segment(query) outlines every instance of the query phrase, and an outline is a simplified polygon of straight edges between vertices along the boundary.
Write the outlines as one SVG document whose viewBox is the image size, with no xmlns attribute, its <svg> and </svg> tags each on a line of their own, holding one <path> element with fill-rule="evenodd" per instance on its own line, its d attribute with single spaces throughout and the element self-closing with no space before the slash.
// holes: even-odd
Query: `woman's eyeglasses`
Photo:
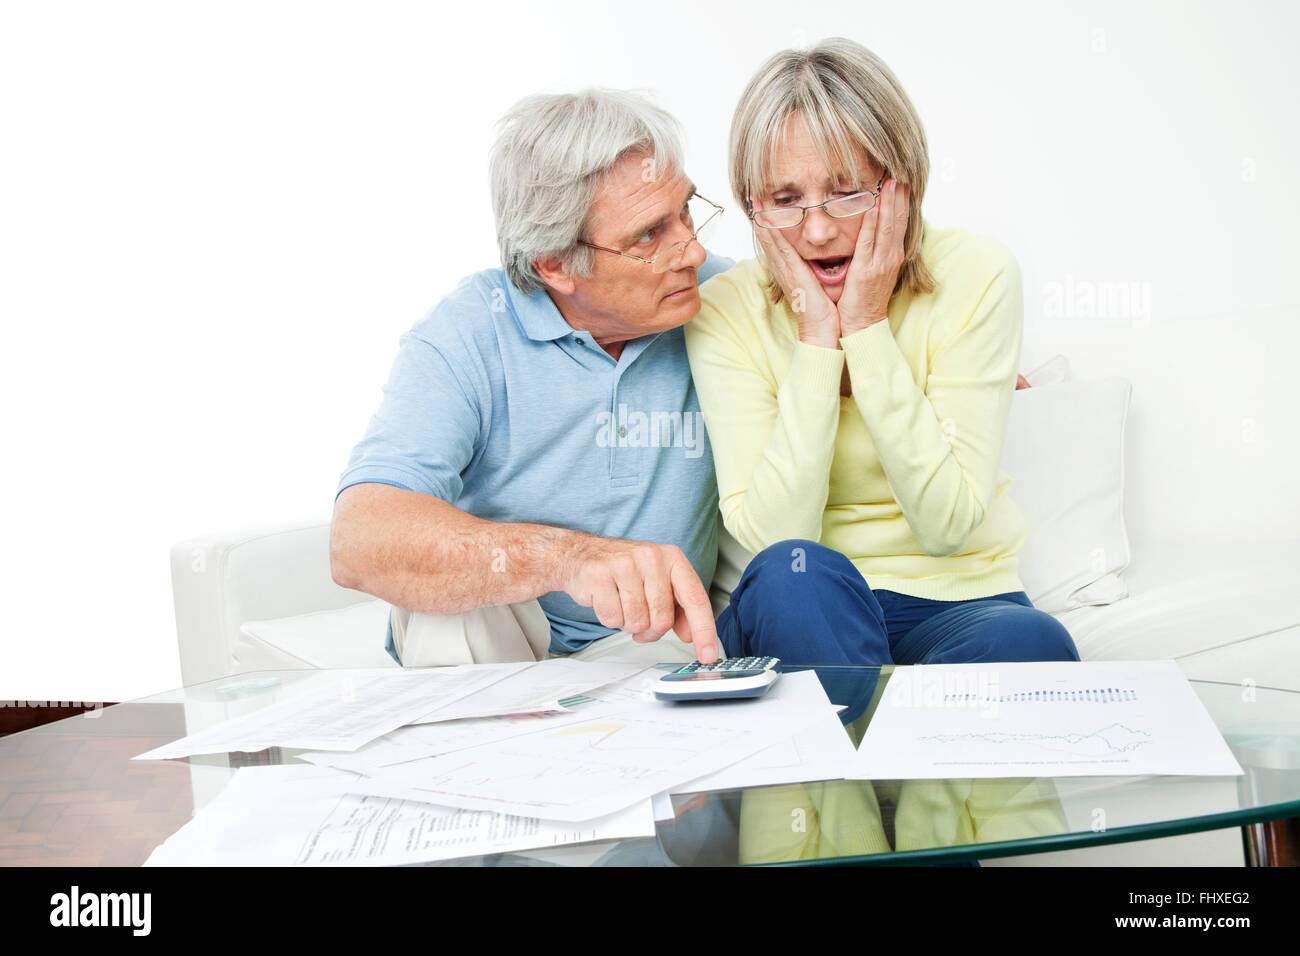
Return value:
<svg viewBox="0 0 1300 956">
<path fill-rule="evenodd" d="M 749 211 L 749 218 L 758 226 L 769 229 L 785 229 L 800 225 L 808 212 L 820 208 L 831 218 L 844 219 L 864 214 L 875 207 L 888 172 L 882 174 L 874 189 L 828 200 L 820 204 L 809 206 L 784 206 Z"/>
</svg>

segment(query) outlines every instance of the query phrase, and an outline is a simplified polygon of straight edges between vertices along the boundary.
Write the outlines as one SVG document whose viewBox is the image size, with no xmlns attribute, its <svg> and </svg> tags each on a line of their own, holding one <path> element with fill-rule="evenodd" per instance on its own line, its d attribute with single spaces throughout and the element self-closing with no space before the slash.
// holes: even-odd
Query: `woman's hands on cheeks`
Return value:
<svg viewBox="0 0 1300 956">
<path fill-rule="evenodd" d="M 904 257 L 904 246 L 909 214 L 909 189 L 891 177 L 887 182 L 876 205 L 864 215 L 844 289 L 838 304 L 841 338 L 888 318 L 888 308 Z"/>
<path fill-rule="evenodd" d="M 864 215 L 843 291 L 837 304 L 830 300 L 821 284 L 781 230 L 770 230 L 755 226 L 755 233 L 775 279 L 780 285 L 796 316 L 800 341 L 826 348 L 839 348 L 839 339 L 887 318 L 889 302 L 904 258 L 903 248 L 909 213 L 909 190 L 891 177 L 886 183 L 878 203 Z"/>
<path fill-rule="evenodd" d="M 836 306 L 831 301 L 805 261 L 795 250 L 781 230 L 766 229 L 755 225 L 753 229 L 766 257 L 769 269 L 780 286 L 796 317 L 800 341 L 826 348 L 838 348 L 839 318 Z"/>
</svg>

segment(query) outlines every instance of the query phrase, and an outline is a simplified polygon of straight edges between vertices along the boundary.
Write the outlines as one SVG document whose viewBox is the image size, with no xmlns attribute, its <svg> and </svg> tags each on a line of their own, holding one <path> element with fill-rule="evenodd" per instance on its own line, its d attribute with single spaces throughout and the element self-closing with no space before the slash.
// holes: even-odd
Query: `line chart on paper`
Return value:
<svg viewBox="0 0 1300 956">
<path fill-rule="evenodd" d="M 1065 730 L 1057 733 L 1025 732 L 1002 732 L 998 731 L 921 735 L 917 740 L 942 744 L 984 744 L 996 746 L 1030 746 L 1039 748 L 1046 752 L 1079 757 L 1103 757 L 1111 754 L 1130 753 L 1154 741 L 1150 732 L 1117 722 L 1089 731 Z"/>
<path fill-rule="evenodd" d="M 1242 771 L 1207 711 L 1175 661 L 1077 661 L 918 665 L 893 668 L 859 746 L 853 776 L 858 779 L 927 779 L 991 777 L 1175 774 L 1200 775 L 1238 775 Z"/>
</svg>

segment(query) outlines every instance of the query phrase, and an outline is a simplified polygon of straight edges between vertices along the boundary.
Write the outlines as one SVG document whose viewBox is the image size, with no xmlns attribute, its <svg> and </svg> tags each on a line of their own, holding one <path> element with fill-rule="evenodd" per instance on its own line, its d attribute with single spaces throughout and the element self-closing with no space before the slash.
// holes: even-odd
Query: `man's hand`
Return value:
<svg viewBox="0 0 1300 956">
<path fill-rule="evenodd" d="M 593 608 L 601 625 L 629 632 L 635 641 L 645 643 L 656 641 L 671 629 L 682 640 L 693 644 L 697 660 L 709 664 L 721 657 L 709 595 L 684 554 L 675 546 L 586 536 L 570 553 L 564 567 L 562 588 L 576 603 Z"/>
</svg>

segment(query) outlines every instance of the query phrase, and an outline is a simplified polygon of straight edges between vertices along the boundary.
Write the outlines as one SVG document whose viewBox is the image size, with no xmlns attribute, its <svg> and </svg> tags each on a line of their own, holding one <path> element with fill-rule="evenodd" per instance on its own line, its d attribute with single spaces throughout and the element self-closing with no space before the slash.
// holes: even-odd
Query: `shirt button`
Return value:
<svg viewBox="0 0 1300 956">
<path fill-rule="evenodd" d="M 627 428 L 625 426 L 618 428 L 618 437 L 626 437 L 627 433 Z"/>
<path fill-rule="evenodd" d="M 581 346 L 585 345 L 585 340 L 579 337 L 575 339 L 577 345 Z"/>
</svg>

